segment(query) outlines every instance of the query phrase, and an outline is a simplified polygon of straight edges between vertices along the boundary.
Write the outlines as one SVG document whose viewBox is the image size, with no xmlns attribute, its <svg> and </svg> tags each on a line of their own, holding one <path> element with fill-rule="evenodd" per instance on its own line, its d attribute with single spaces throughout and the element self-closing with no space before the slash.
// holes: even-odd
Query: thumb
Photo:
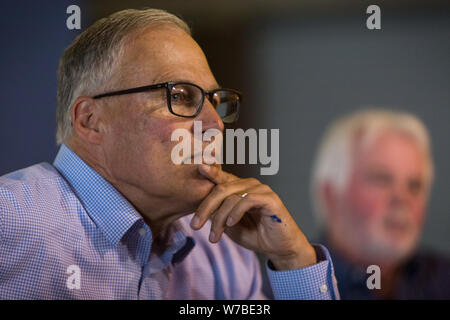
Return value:
<svg viewBox="0 0 450 320">
<path fill-rule="evenodd" d="M 216 184 L 221 184 L 226 182 L 235 180 L 239 179 L 239 178 L 233 175 L 222 170 L 218 167 L 204 164 L 200 164 L 198 167 L 198 172 Z"/>
</svg>

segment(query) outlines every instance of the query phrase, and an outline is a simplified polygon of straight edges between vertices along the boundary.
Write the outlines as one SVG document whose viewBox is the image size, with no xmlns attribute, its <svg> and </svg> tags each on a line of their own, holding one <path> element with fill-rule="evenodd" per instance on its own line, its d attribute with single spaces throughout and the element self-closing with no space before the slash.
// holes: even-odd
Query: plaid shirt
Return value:
<svg viewBox="0 0 450 320">
<path fill-rule="evenodd" d="M 263 299 L 260 265 L 254 253 L 236 244 L 225 235 L 217 245 L 208 242 L 208 226 L 194 232 L 189 226 L 191 215 L 178 219 L 167 231 L 168 244 L 159 250 L 152 250 L 153 242 L 151 230 L 131 204 L 108 182 L 66 146 L 62 145 L 53 164 L 41 163 L 0 177 L 0 299 Z M 323 246 L 317 245 L 315 249 L 321 261 L 313 266 L 289 271 L 273 271 L 266 260 L 266 267 L 275 299 L 333 299 L 339 297 L 333 273 L 333 267 L 329 254 Z"/>
</svg>

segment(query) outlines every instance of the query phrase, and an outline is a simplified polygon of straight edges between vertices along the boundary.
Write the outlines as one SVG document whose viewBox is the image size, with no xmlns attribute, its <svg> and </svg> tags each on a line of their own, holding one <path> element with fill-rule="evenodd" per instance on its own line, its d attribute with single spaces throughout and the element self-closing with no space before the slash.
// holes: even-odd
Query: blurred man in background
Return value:
<svg viewBox="0 0 450 320">
<path fill-rule="evenodd" d="M 450 262 L 434 254 L 419 252 L 417 248 L 425 218 L 426 207 L 433 178 L 433 164 L 428 133 L 423 123 L 413 115 L 402 112 L 375 110 L 367 110 L 348 115 L 332 124 L 324 136 L 317 155 L 312 181 L 312 192 L 316 211 L 324 231 L 323 239 L 329 249 L 334 261 L 337 279 L 342 299 L 429 299 L 450 298 Z M 368 289 L 367 278 L 373 274 L 366 272 L 369 265 L 380 266 L 380 288 Z"/>
</svg>

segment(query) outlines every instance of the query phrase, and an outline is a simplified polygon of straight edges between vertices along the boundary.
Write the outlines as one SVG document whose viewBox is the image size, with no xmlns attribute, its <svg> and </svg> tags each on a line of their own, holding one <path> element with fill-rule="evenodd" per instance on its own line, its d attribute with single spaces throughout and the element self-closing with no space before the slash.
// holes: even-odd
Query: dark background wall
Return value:
<svg viewBox="0 0 450 320">
<path fill-rule="evenodd" d="M 92 21 L 120 9 L 150 7 L 166 9 L 185 18 L 193 28 L 194 36 L 204 50 L 218 81 L 224 86 L 240 89 L 246 98 L 238 128 L 280 128 L 280 170 L 276 176 L 259 176 L 259 165 L 226 166 L 228 170 L 243 176 L 256 176 L 276 190 L 306 235 L 314 240 L 318 233 L 310 206 L 309 183 L 313 156 L 323 130 L 332 119 L 348 111 L 367 106 L 399 108 L 413 112 L 423 120 L 431 132 L 437 176 L 432 195 L 422 244 L 450 254 L 450 214 L 450 150 L 448 140 L 450 136 L 450 58 L 450 13 L 448 1 L 293 1 L 236 1 L 181 1 L 53 1 L 1 1 L 0 33 L 2 42 L 0 88 L 0 175 L 42 161 L 52 162 L 57 150 L 55 142 L 56 70 L 59 57 L 79 32 L 66 29 L 66 8 L 72 4 L 80 5 L 82 17 L 82 32 Z M 365 28 L 366 15 L 365 10 L 370 3 L 381 6 L 382 30 L 370 31 Z"/>
<path fill-rule="evenodd" d="M 70 4 L 76 4 L 81 2 L 67 0 L 57 1 L 46 0 L 40 1 L 8 1 L 1 1 L 0 37 L 2 44 L 0 52 L 0 146 L 1 150 L 0 165 L 0 175 L 39 162 L 52 160 L 56 154 L 57 149 L 55 141 L 56 123 L 56 93 L 57 83 L 56 72 L 59 58 L 64 50 L 79 32 L 66 29 L 66 22 L 67 16 L 66 9 Z"/>
</svg>

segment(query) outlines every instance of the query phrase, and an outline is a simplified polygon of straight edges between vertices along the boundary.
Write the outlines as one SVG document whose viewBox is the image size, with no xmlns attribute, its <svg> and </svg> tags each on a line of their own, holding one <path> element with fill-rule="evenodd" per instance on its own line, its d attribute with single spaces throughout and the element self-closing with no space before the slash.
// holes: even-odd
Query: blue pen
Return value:
<svg viewBox="0 0 450 320">
<path fill-rule="evenodd" d="M 272 221 L 276 222 L 281 223 L 282 221 L 278 216 L 274 215 L 271 216 Z"/>
</svg>

